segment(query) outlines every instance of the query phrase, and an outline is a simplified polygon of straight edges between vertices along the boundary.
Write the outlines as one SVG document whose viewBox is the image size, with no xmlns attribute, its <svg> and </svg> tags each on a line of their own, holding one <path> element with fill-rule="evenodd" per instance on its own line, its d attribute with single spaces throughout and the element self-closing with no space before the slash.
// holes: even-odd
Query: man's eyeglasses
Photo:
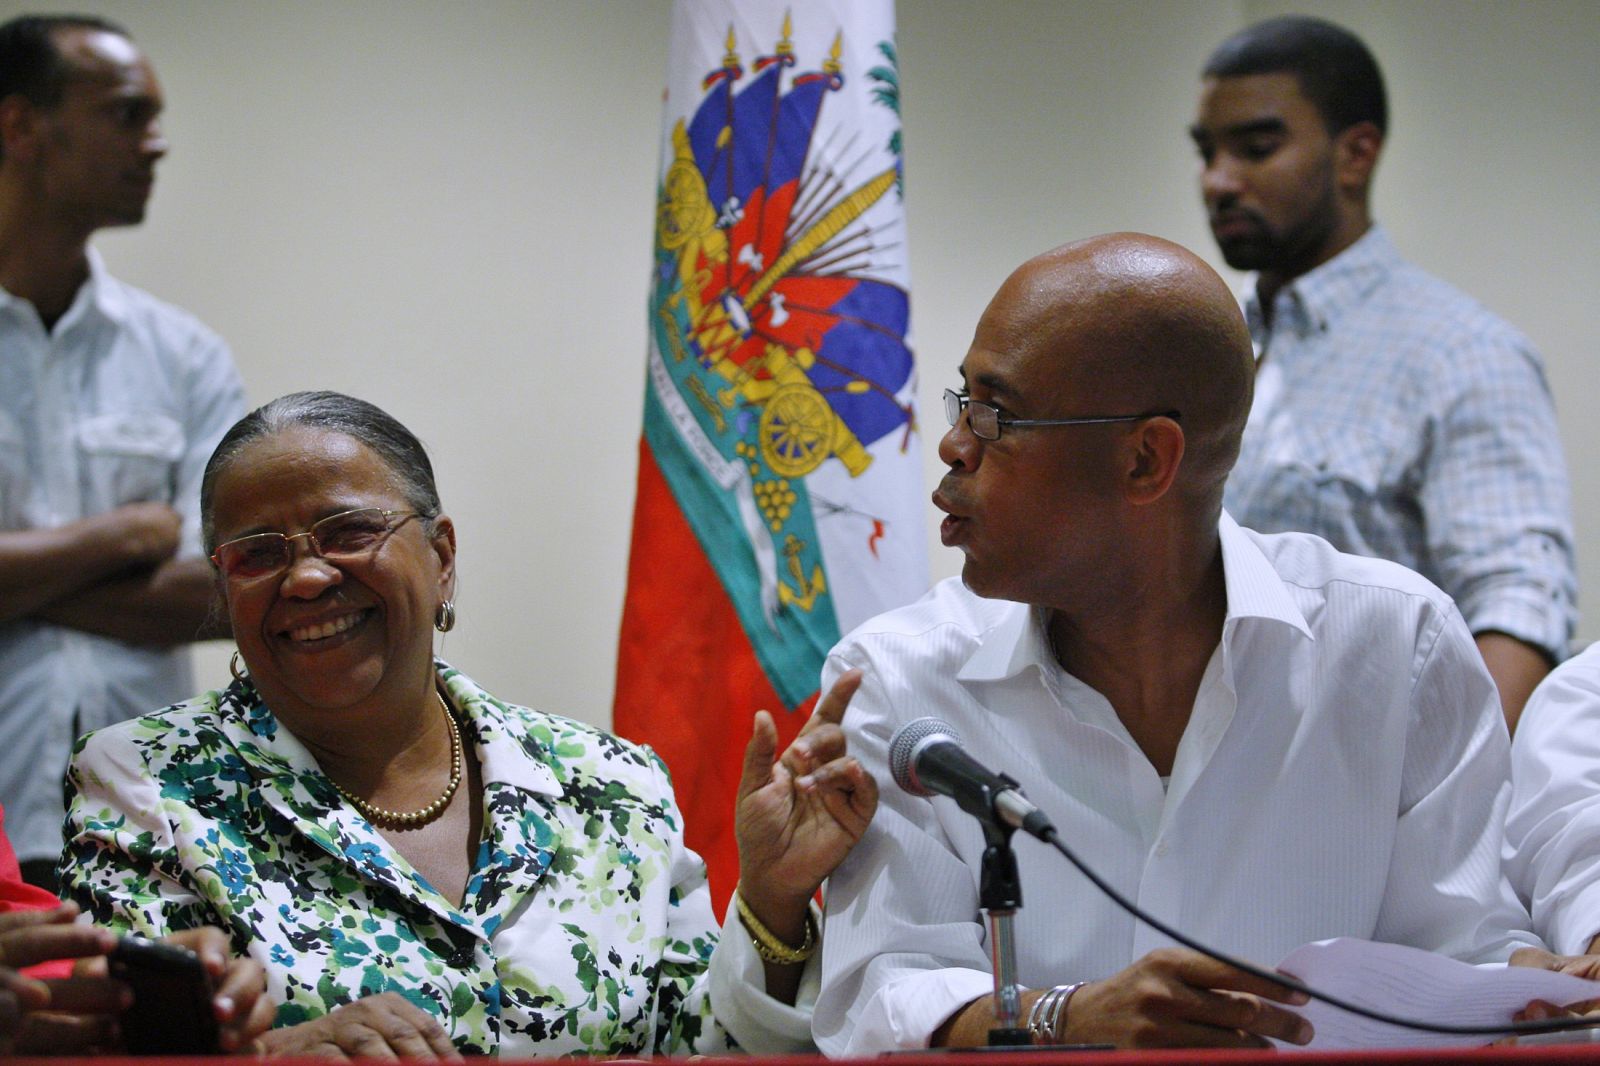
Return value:
<svg viewBox="0 0 1600 1066">
<path fill-rule="evenodd" d="M 370 508 L 362 508 L 336 514 L 320 520 L 304 532 L 288 535 L 278 532 L 259 533 L 220 544 L 210 558 L 225 577 L 237 580 L 255 580 L 280 573 L 290 566 L 293 556 L 290 541 L 305 537 L 313 553 L 332 562 L 355 559 L 373 552 L 391 532 L 408 519 L 421 516 L 415 512 Z"/>
<path fill-rule="evenodd" d="M 1057 419 L 1019 419 L 1002 417 L 994 406 L 973 400 L 968 395 L 947 388 L 943 394 L 946 417 L 952 427 L 959 423 L 963 410 L 967 413 L 968 427 L 977 438 L 987 441 L 999 440 L 1003 427 L 1026 427 L 1128 422 L 1158 417 L 1166 417 L 1178 422 L 1182 419 L 1179 411 L 1171 410 L 1130 415 L 1080 417 Z"/>
</svg>

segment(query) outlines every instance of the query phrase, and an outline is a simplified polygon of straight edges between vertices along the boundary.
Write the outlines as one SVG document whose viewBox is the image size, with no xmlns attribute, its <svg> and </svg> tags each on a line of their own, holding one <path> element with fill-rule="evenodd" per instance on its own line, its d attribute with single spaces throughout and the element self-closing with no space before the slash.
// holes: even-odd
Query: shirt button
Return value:
<svg viewBox="0 0 1600 1066">
<path fill-rule="evenodd" d="M 448 964 L 454 969 L 465 969 L 472 965 L 475 959 L 475 951 L 470 947 L 457 948 L 447 959 Z"/>
</svg>

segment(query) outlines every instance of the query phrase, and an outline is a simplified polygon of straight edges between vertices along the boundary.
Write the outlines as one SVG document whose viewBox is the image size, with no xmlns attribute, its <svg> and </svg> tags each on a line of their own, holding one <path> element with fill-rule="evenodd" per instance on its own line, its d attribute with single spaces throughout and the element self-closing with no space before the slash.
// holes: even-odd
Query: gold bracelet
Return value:
<svg viewBox="0 0 1600 1066">
<path fill-rule="evenodd" d="M 788 945 L 768 929 L 755 915 L 736 888 L 734 899 L 741 920 L 750 936 L 757 955 L 765 962 L 777 965 L 797 965 L 804 962 L 814 954 L 817 942 L 814 919 L 809 906 L 807 910 L 804 942 L 797 948 Z"/>
</svg>

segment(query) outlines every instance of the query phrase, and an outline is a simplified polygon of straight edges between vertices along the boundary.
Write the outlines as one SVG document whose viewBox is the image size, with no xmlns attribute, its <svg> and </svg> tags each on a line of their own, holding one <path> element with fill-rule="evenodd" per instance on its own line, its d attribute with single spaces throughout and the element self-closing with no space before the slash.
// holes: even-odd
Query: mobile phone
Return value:
<svg viewBox="0 0 1600 1066">
<path fill-rule="evenodd" d="M 195 1055 L 214 1054 L 220 1052 L 218 1028 L 212 1005 L 214 993 L 211 979 L 197 955 L 186 948 L 136 937 L 123 937 L 109 956 L 110 974 L 130 986 L 134 1002 L 123 1012 L 120 1021 L 125 1049 L 132 1054 Z"/>
</svg>

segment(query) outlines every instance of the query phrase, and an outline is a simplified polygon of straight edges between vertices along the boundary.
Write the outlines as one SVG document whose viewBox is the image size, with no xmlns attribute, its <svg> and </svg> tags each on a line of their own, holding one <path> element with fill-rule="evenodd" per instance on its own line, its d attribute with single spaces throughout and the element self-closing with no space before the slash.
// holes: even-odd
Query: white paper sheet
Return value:
<svg viewBox="0 0 1600 1066">
<path fill-rule="evenodd" d="M 1535 999 L 1563 1005 L 1600 998 L 1600 983 L 1546 970 L 1502 965 L 1476 966 L 1418 949 L 1351 938 L 1339 938 L 1301 946 L 1284 958 L 1277 968 L 1311 986 L 1361 1006 L 1409 1019 L 1449 1025 L 1498 1025 L 1510 1022 L 1514 1014 Z M 1485 1045 L 1497 1038 L 1492 1035 L 1456 1035 L 1426 1032 L 1369 1020 L 1314 999 L 1304 1006 L 1288 1008 L 1308 1019 L 1316 1030 L 1311 1049 L 1432 1047 Z M 1572 1039 L 1589 1039 L 1581 1030 Z"/>
</svg>

